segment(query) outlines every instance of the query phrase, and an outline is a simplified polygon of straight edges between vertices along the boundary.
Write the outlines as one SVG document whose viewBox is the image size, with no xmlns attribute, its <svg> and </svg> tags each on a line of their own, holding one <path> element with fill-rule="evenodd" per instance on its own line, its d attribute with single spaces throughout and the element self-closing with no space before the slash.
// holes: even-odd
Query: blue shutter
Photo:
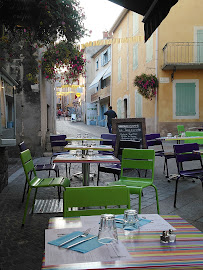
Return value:
<svg viewBox="0 0 203 270">
<path fill-rule="evenodd" d="M 138 44 L 135 44 L 133 47 L 133 70 L 135 70 L 138 66 Z"/>
<path fill-rule="evenodd" d="M 101 54 L 101 66 L 105 65 L 103 63 L 103 54 Z"/>
<path fill-rule="evenodd" d="M 195 83 L 176 83 L 176 116 L 192 116 L 196 115 L 195 105 L 195 90 L 196 86 Z"/>
<path fill-rule="evenodd" d="M 108 61 L 112 60 L 111 59 L 111 47 L 109 47 L 108 50 Z"/>
<path fill-rule="evenodd" d="M 137 118 L 141 118 L 142 116 L 142 96 L 137 92 L 139 91 L 136 91 L 135 96 L 135 114 Z"/>
<path fill-rule="evenodd" d="M 151 61 L 153 58 L 153 34 L 150 39 L 146 42 L 146 61 L 147 63 Z"/>
<path fill-rule="evenodd" d="M 197 30 L 197 43 L 198 41 L 197 48 L 197 62 L 202 63 L 203 61 L 203 30 Z"/>
<path fill-rule="evenodd" d="M 134 36 L 138 33 L 139 27 L 139 23 L 138 18 L 139 18 L 137 13 L 133 13 L 133 36 Z"/>
</svg>

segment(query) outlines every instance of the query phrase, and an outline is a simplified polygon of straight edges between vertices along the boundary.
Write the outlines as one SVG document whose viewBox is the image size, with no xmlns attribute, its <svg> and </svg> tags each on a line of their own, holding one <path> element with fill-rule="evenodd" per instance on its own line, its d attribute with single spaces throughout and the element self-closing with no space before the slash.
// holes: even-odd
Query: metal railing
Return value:
<svg viewBox="0 0 203 270">
<path fill-rule="evenodd" d="M 168 65 L 173 64 L 177 65 L 196 64 L 203 64 L 203 42 L 170 42 L 165 45 L 163 49 L 164 57 L 164 65 Z"/>
</svg>

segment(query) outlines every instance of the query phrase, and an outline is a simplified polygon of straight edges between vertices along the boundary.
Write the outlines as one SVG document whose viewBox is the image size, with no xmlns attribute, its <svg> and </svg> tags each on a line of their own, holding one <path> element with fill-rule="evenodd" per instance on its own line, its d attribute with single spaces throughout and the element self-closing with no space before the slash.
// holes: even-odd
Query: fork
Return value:
<svg viewBox="0 0 203 270">
<path fill-rule="evenodd" d="M 91 229 L 90 228 L 88 229 L 81 234 L 74 237 L 60 244 L 59 247 L 60 247 L 70 242 L 75 239 L 79 238 L 80 237 L 86 237 L 89 233 Z"/>
</svg>

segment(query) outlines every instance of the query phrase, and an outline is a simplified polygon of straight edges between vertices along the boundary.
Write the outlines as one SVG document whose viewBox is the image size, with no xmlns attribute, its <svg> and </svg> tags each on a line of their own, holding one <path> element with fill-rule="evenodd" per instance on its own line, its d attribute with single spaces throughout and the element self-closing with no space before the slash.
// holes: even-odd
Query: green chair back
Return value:
<svg viewBox="0 0 203 270">
<path fill-rule="evenodd" d="M 21 152 L 20 156 L 21 160 L 24 170 L 26 177 L 27 183 L 28 181 L 29 186 L 31 185 L 30 178 L 30 174 L 28 173 L 32 172 L 34 175 L 34 177 L 37 177 L 33 162 L 31 154 L 29 149 L 26 150 L 22 152 Z"/>
<path fill-rule="evenodd" d="M 141 213 L 141 205 L 142 189 L 151 186 L 155 189 L 157 205 L 157 211 L 159 214 L 159 209 L 158 194 L 156 186 L 153 184 L 154 178 L 155 151 L 152 149 L 124 149 L 122 155 L 121 169 L 121 173 L 120 180 L 115 182 L 108 183 L 109 186 L 122 185 L 126 185 L 130 192 L 130 194 L 139 194 L 139 213 Z M 125 169 L 131 169 L 136 170 L 131 172 Z M 149 174 L 149 170 L 152 172 Z M 148 174 L 151 176 L 147 176 Z"/>
<path fill-rule="evenodd" d="M 95 215 L 99 215 L 107 213 L 114 214 L 123 214 L 125 209 L 130 209 L 130 199 L 129 190 L 124 186 L 116 186 L 112 187 L 102 186 L 103 187 L 98 186 L 92 187 L 72 187 L 68 188 L 64 191 L 63 198 L 63 213 L 64 217 L 82 216 Z"/>
<path fill-rule="evenodd" d="M 185 133 L 185 130 L 184 125 L 177 125 L 178 136 L 179 135 L 181 135 L 184 131 Z"/>
<path fill-rule="evenodd" d="M 149 170 L 151 170 L 151 174 L 149 178 L 147 176 L 146 178 L 148 181 L 148 183 L 153 183 L 154 177 L 154 171 L 155 155 L 155 151 L 152 149 L 124 149 L 123 152 L 121 166 L 121 175 L 120 179 L 125 179 L 132 180 L 135 178 L 134 174 L 133 176 L 125 176 L 124 173 L 126 174 L 126 169 Z M 141 178 L 139 173 L 136 177 L 136 181 L 143 181 L 143 177 L 142 176 Z"/>
</svg>

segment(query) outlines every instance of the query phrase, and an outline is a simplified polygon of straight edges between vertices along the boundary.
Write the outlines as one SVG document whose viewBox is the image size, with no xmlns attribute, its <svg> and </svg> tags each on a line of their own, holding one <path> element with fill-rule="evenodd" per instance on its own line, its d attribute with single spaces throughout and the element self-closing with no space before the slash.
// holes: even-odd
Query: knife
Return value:
<svg viewBox="0 0 203 270">
<path fill-rule="evenodd" d="M 83 233 L 80 234 L 64 242 L 57 246 L 59 246 L 60 247 L 70 242 L 75 239 L 80 237 Z"/>
<path fill-rule="evenodd" d="M 75 246 L 79 244 L 87 241 L 97 237 L 98 236 L 93 236 L 91 237 L 78 242 L 67 247 L 64 248 L 68 249 Z"/>
</svg>

